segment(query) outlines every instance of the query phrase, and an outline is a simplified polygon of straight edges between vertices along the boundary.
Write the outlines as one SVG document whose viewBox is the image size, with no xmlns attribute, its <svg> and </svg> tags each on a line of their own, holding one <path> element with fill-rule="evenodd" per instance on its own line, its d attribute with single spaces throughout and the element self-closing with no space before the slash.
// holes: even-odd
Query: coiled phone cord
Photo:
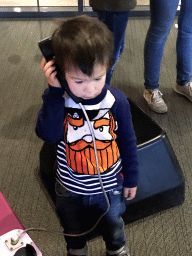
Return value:
<svg viewBox="0 0 192 256">
<path fill-rule="evenodd" d="M 41 231 L 45 231 L 47 232 L 61 234 L 67 236 L 73 237 L 77 237 L 86 235 L 94 230 L 98 224 L 105 214 L 109 211 L 110 205 L 110 203 L 106 192 L 104 188 L 103 184 L 99 167 L 99 163 L 98 158 L 94 131 L 88 116 L 86 111 L 84 107 L 80 102 L 79 104 L 84 114 L 88 124 L 92 137 L 93 141 L 94 149 L 95 156 L 97 169 L 100 185 L 106 201 L 107 203 L 107 208 L 105 212 L 101 215 L 95 224 L 91 229 L 79 234 L 69 234 L 57 231 L 50 231 L 43 228 L 29 228 L 21 232 L 21 233 L 16 240 L 12 239 L 11 238 L 11 242 L 14 246 L 15 245 L 19 242 L 20 237 L 25 233 L 29 231 L 36 230 Z"/>
<path fill-rule="evenodd" d="M 98 159 L 97 150 L 95 139 L 95 136 L 94 131 L 88 116 L 86 111 L 84 107 L 81 102 L 79 104 L 84 114 L 88 124 L 90 132 L 91 132 L 92 137 L 93 141 L 94 149 L 95 156 L 97 169 L 98 175 L 99 180 L 101 188 L 105 197 L 105 199 L 107 203 L 107 208 L 105 212 L 101 215 L 93 227 L 89 230 L 79 234 L 68 234 L 64 233 L 64 235 L 74 237 L 86 235 L 92 231 L 93 231 L 105 214 L 109 211 L 110 205 L 110 203 L 108 197 L 104 188 L 103 184 L 99 167 L 99 163 Z"/>
</svg>

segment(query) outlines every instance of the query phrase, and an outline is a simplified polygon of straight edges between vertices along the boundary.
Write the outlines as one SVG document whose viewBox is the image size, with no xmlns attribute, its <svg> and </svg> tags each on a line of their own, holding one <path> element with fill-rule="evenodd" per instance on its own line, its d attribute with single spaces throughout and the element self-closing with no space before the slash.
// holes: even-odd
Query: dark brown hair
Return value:
<svg viewBox="0 0 192 256">
<path fill-rule="evenodd" d="M 96 62 L 102 65 L 106 65 L 108 71 L 111 67 L 113 62 L 113 49 L 114 45 L 112 32 L 110 31 L 104 23 L 100 21 L 96 18 L 90 17 L 86 15 L 82 15 L 63 21 L 57 29 L 53 33 L 52 38 L 52 42 L 53 50 L 55 55 L 56 61 L 63 74 L 64 74 L 65 70 L 67 64 L 71 64 L 80 69 L 85 75 L 91 76 L 93 71 L 93 67 Z"/>
</svg>

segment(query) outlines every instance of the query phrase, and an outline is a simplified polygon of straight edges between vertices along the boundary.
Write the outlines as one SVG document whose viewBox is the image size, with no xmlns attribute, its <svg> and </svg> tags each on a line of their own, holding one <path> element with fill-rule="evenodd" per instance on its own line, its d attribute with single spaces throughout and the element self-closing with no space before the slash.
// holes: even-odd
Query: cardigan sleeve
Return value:
<svg viewBox="0 0 192 256">
<path fill-rule="evenodd" d="M 38 114 L 37 119 L 36 126 L 35 130 L 38 137 L 39 137 L 46 142 L 53 143 L 55 143 L 59 141 L 63 138 L 63 131 L 64 109 L 64 100 L 63 96 L 64 90 L 61 88 L 56 88 L 49 85 L 49 86 L 44 92 L 43 97 L 42 95 L 43 103 L 43 104 L 41 109 Z"/>
<path fill-rule="evenodd" d="M 124 93 L 117 89 L 113 90 L 115 91 L 116 103 L 114 104 L 114 108 L 116 119 L 118 125 L 116 133 L 117 135 L 117 142 L 119 147 L 120 153 L 120 155 L 122 159 L 123 169 L 124 183 L 124 187 L 130 187 L 128 188 L 136 187 L 138 182 L 138 164 L 137 149 L 136 138 L 132 121 L 132 119 L 129 102 L 124 94 Z"/>
</svg>

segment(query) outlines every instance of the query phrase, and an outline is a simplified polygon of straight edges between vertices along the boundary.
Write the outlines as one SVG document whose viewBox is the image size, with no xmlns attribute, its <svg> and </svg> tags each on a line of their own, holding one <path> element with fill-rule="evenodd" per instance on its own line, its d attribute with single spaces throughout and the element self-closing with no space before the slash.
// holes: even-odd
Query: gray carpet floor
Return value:
<svg viewBox="0 0 192 256">
<path fill-rule="evenodd" d="M 0 189 L 3 193 L 25 228 L 45 228 L 49 230 L 63 231 L 54 210 L 54 206 L 39 177 L 39 153 L 43 143 L 35 134 L 34 130 L 37 114 L 41 106 L 42 101 L 41 96 L 47 85 L 44 75 L 40 70 L 40 63 L 42 56 L 38 48 L 38 41 L 49 36 L 57 25 L 55 20 L 0 20 L 0 35 L 1 39 L 0 58 L 1 62 L 0 81 L 0 160 Z M 121 58 L 116 66 L 111 85 L 119 88 L 161 126 L 166 132 L 176 155 L 186 180 L 186 199 L 183 205 L 164 211 L 125 226 L 128 246 L 132 256 L 192 256 L 192 159 L 191 155 L 192 147 L 192 103 L 173 91 L 176 79 L 176 55 L 175 48 L 177 29 L 173 26 L 167 41 L 162 64 L 160 82 L 162 92 L 169 109 L 167 114 L 160 115 L 152 112 L 145 103 L 142 95 L 144 90 L 143 65 L 143 54 L 144 42 L 149 23 L 149 18 L 131 18 L 128 25 L 125 49 Z M 31 231 L 29 234 L 45 256 L 61 256 L 66 255 L 65 242 L 63 236 L 56 234 L 37 231 Z M 89 255 L 96 256 L 105 255 L 105 246 L 101 236 L 89 241 Z"/>
</svg>

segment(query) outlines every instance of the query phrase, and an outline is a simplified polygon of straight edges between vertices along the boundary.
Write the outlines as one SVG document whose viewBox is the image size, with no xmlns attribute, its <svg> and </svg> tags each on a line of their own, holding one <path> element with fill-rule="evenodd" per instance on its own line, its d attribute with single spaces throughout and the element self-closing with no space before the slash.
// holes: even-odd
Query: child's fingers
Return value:
<svg viewBox="0 0 192 256">
<path fill-rule="evenodd" d="M 55 69 L 55 66 L 49 66 L 51 67 L 47 67 L 47 68 L 44 72 L 46 77 L 49 78 Z"/>
<path fill-rule="evenodd" d="M 50 67 L 45 74 L 47 78 L 48 83 L 52 86 L 57 87 L 61 87 L 61 86 L 56 76 L 57 75 L 57 71 L 55 71 L 55 67 L 53 66 L 54 67 Z"/>
<path fill-rule="evenodd" d="M 40 68 L 42 71 L 46 63 L 46 59 L 44 57 L 41 61 Z"/>
<path fill-rule="evenodd" d="M 50 79 L 54 84 L 57 79 L 56 77 L 57 73 L 56 71 L 55 71 L 51 73 L 50 75 Z"/>
<path fill-rule="evenodd" d="M 41 70 L 45 73 L 49 68 L 53 67 L 54 63 L 54 61 L 52 60 L 50 61 L 44 65 L 43 69 Z"/>
<path fill-rule="evenodd" d="M 132 200 L 135 196 L 135 194 L 129 193 L 128 197 L 125 199 L 129 200 Z"/>
<path fill-rule="evenodd" d="M 56 76 L 57 75 L 57 71 L 53 72 L 52 73 L 50 76 L 50 80 L 49 84 L 55 87 L 57 87 L 61 88 L 61 85 Z"/>
<path fill-rule="evenodd" d="M 133 188 L 125 188 L 124 193 L 125 191 L 125 196 L 126 200 L 132 200 L 136 195 L 137 187 Z"/>
<path fill-rule="evenodd" d="M 124 194 L 125 198 L 127 198 L 129 193 L 129 189 L 128 188 L 124 188 Z"/>
<path fill-rule="evenodd" d="M 46 78 L 47 76 L 47 80 L 50 85 L 54 85 L 57 78 L 56 77 L 56 73 L 58 72 L 55 71 L 55 67 L 50 67 L 45 73 Z"/>
<path fill-rule="evenodd" d="M 49 67 L 53 66 L 54 62 L 53 60 L 52 60 L 47 63 L 46 64 L 46 60 L 44 57 L 41 61 L 41 63 L 40 67 L 43 72 L 47 72 L 46 71 Z"/>
<path fill-rule="evenodd" d="M 61 87 L 61 86 L 56 76 L 57 75 L 57 71 L 55 71 L 56 67 L 54 65 L 54 60 L 52 60 L 47 63 L 46 62 L 45 58 L 43 58 L 41 62 L 41 69 L 44 73 L 47 79 L 48 83 L 52 86 L 57 87 Z"/>
<path fill-rule="evenodd" d="M 48 80 L 55 69 L 55 66 L 53 65 L 54 63 L 54 61 L 50 61 L 43 67 L 44 62 L 42 59 L 42 68 L 43 66 L 42 70 L 47 78 Z"/>
</svg>

